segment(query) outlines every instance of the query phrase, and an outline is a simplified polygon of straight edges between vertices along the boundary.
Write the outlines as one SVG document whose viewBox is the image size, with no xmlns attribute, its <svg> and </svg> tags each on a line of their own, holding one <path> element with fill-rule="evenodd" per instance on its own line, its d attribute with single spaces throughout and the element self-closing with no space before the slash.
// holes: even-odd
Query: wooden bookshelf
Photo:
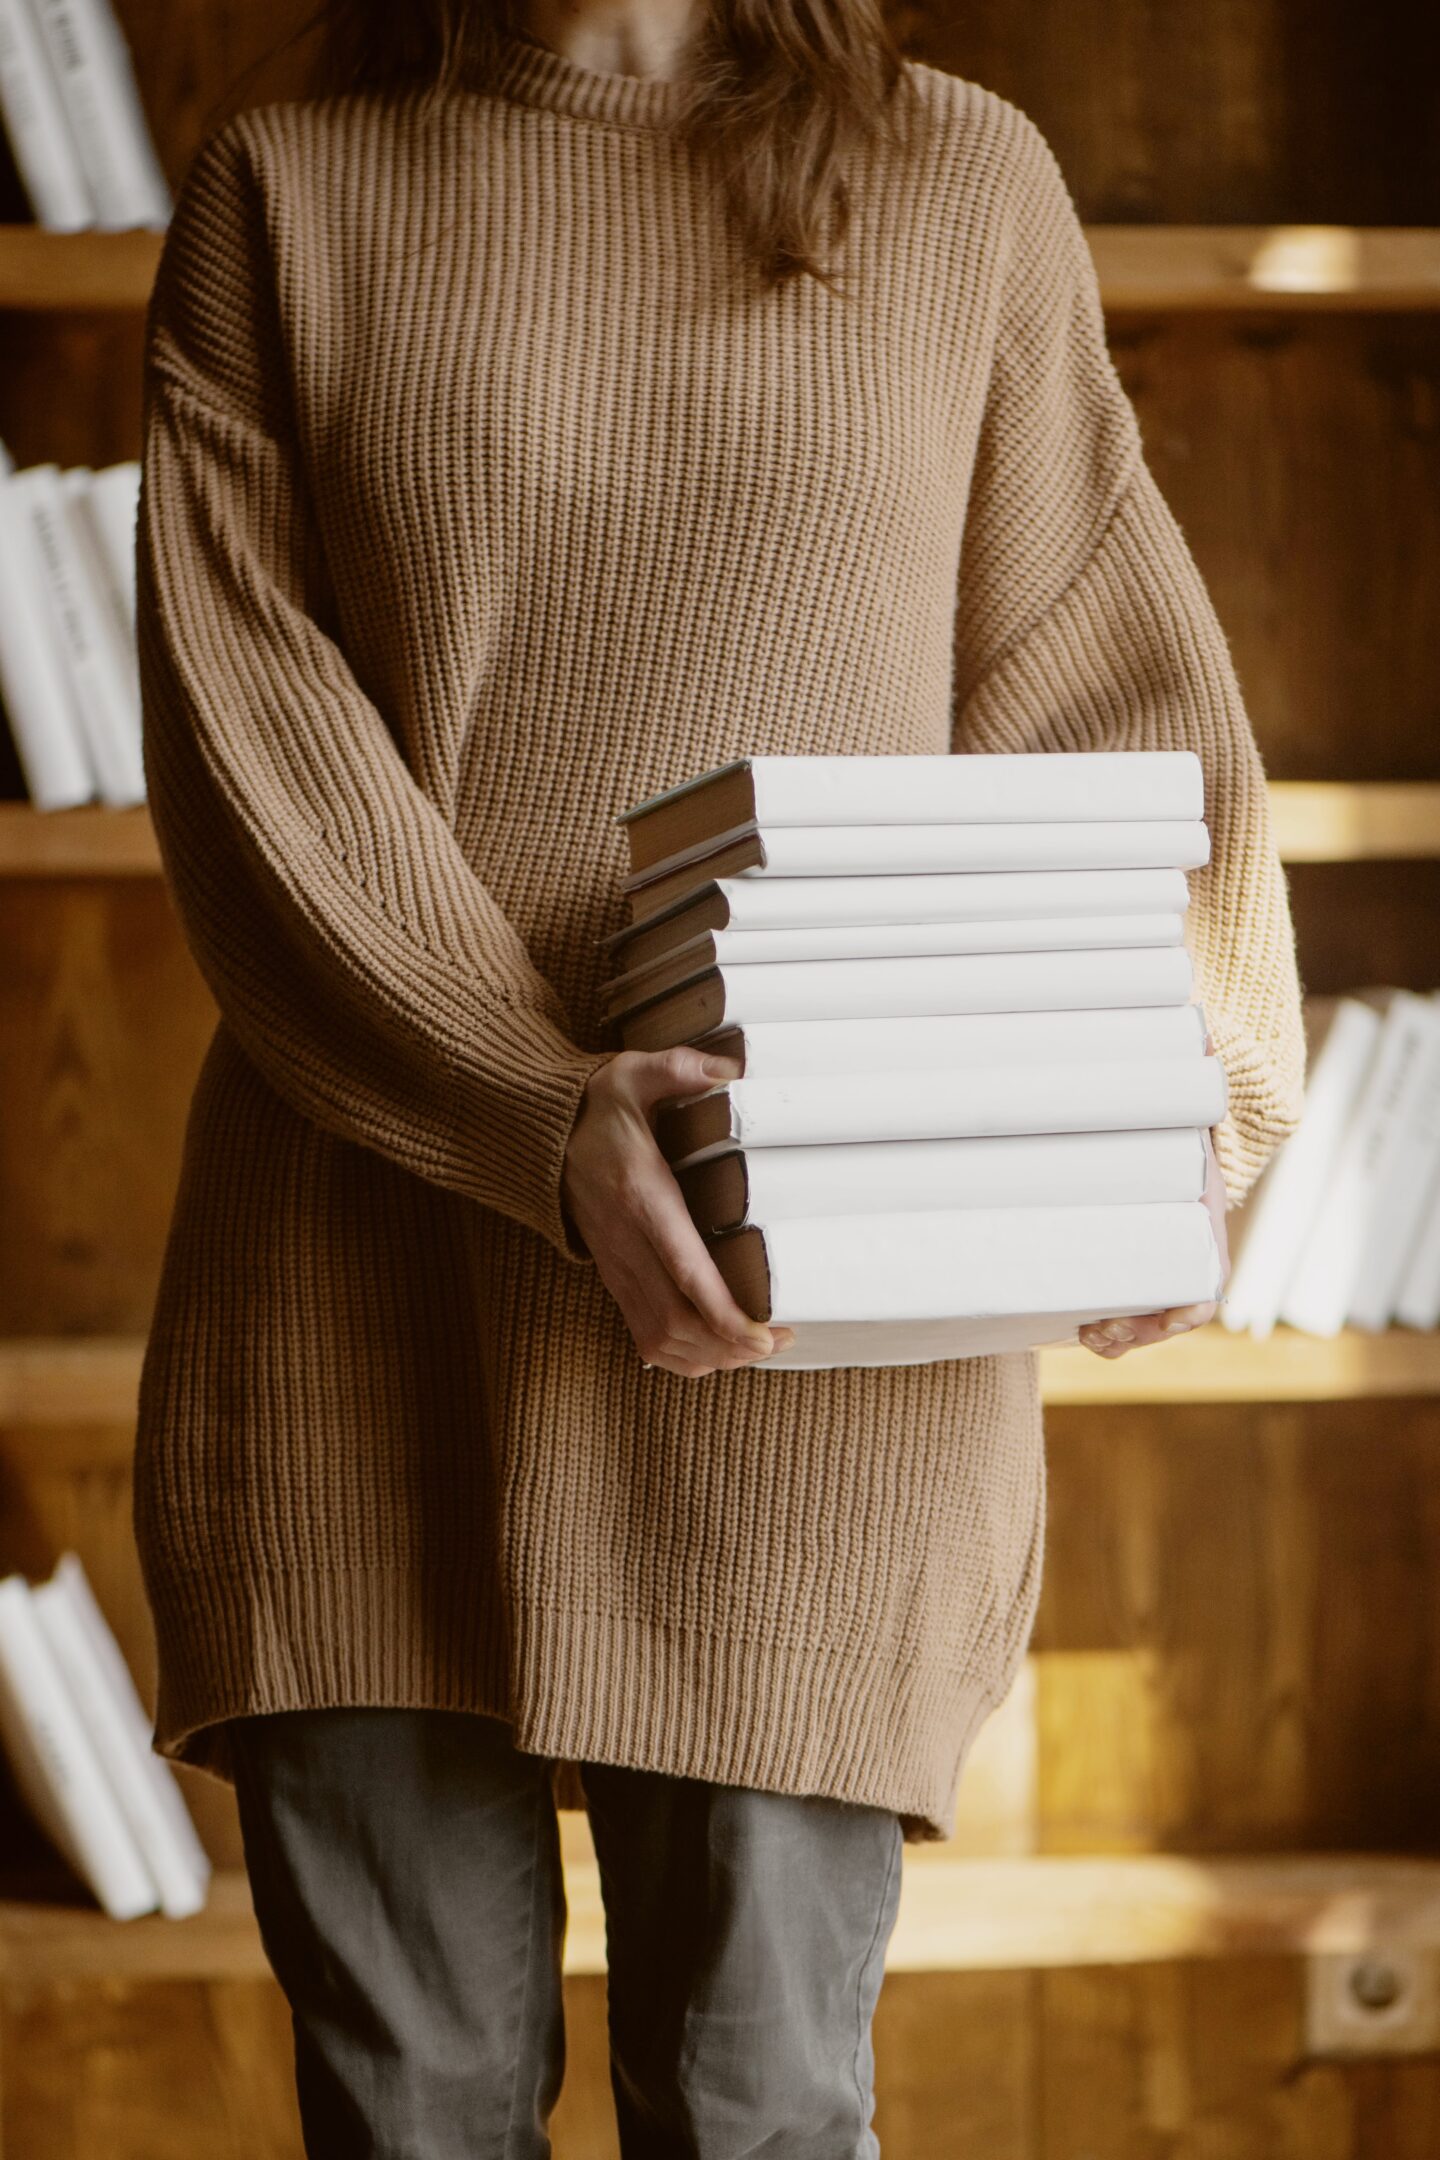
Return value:
<svg viewBox="0 0 1440 2160">
<path fill-rule="evenodd" d="M 1371 227 L 1315 224 L 1253 225 L 1107 224 L 1086 226 L 1106 309 L 1115 312 L 1355 311 L 1420 312 L 1440 309 L 1440 230 L 1429 227 Z M 13 311 L 142 310 L 155 274 L 164 235 L 151 231 L 51 233 L 32 225 L 0 225 L 0 308 Z"/>
<path fill-rule="evenodd" d="M 1440 857 L 1440 783 L 1418 782 L 1325 783 L 1273 781 L 1270 790 L 1281 853 L 1291 862 L 1337 862 Z M 0 877 L 144 877 L 158 874 L 161 865 L 148 813 L 143 806 L 121 809 L 87 806 L 64 811 L 38 812 L 25 802 L 0 803 Z"/>
<path fill-rule="evenodd" d="M 1433 1585 L 1440 1562 L 1440 1513 L 1430 1504 L 1440 1432 L 1440 1334 L 1229 1336 L 1219 1325 L 1109 1362 L 1074 1346 L 1040 1355 L 1049 1430 L 1045 1588 L 1020 1684 L 979 1734 L 953 1845 L 909 1847 L 888 1969 L 907 1978 L 881 2002 L 878 2133 L 894 2160 L 962 2150 L 1196 2150 L 1431 2149 L 1434 2055 L 1327 2058 L 1309 2047 L 1296 1967 L 1325 1953 L 1440 1953 L 1440 1847 L 1431 1854 L 1440 1733 Z M 1146 0 L 1092 0 L 1038 36 L 1005 0 L 970 0 L 929 14 L 924 56 L 1016 99 L 1053 141 L 1085 222 L 1118 368 L 1137 405 L 1152 463 L 1218 603 L 1270 771 L 1375 777 L 1271 782 L 1308 987 L 1432 979 L 1440 804 L 1427 633 L 1435 571 L 1440 221 L 1440 196 L 1416 150 L 1421 70 L 1401 39 L 1372 38 L 1355 10 L 1154 10 Z M 41 1576 L 66 1546 L 80 1552 L 143 1692 L 153 1701 L 153 1641 L 129 1518 L 135 1399 L 188 1092 L 214 1013 L 173 918 L 146 809 L 42 813 L 0 803 L 0 1194 L 10 1235 L 0 1253 L 0 1566 Z M 0 1908 L 0 2145 L 65 2160 L 150 2160 L 160 2150 L 300 2152 L 289 2108 L 290 2041 L 253 1918 L 230 1793 L 185 1770 L 180 1781 L 218 1868 L 206 1911 L 189 1921 L 110 1922 L 68 1888 L 35 1831 L 15 1838 Z M 0 223 L 0 377 L 16 459 L 102 464 L 136 452 L 141 324 L 165 234 L 44 231 Z M 211 1 L 174 10 L 122 6 L 139 79 L 171 182 L 279 22 Z M 565 1812 L 569 2067 L 556 2160 L 614 2160 L 604 2027 L 604 1915 L 587 1821 Z M 241 102 L 301 91 L 296 51 L 238 90 Z M 1352 223 L 1262 223 L 1341 206 Z"/>
<path fill-rule="evenodd" d="M 1280 1327 L 1264 1342 L 1211 1325 L 1170 1342 L 1143 1347 L 1111 1361 L 1078 1346 L 1056 1346 L 1040 1352 L 1041 1387 L 1047 1404 L 1070 1405 L 1356 1401 L 1440 1397 L 1440 1332 L 1422 1333 L 1397 1327 L 1373 1336 L 1350 1330 L 1330 1340 Z M 143 1344 L 134 1337 L 0 1342 L 0 1457 L 17 1446 L 49 1455 L 59 1435 L 70 1433 L 88 1461 L 99 1451 L 123 1460 L 135 1406 Z"/>
<path fill-rule="evenodd" d="M 906 1849 L 899 1916 L 886 1959 L 886 1971 L 968 1971 L 1086 1967 L 1223 1957 L 1440 1949 L 1440 1859 L 1356 1853 L 1207 1857 L 1167 1855 L 969 1859 L 915 1845 Z M 0 1986 L 100 1980 L 116 1982 L 264 1978 L 268 1970 L 243 1872 L 223 1869 L 214 1877 L 206 1910 L 183 1922 L 148 1917 L 118 1924 L 88 1905 L 0 1902 Z M 580 1816 L 564 1861 L 569 1920 L 563 1962 L 568 1975 L 604 1973 L 605 1923 L 598 1871 Z"/>
</svg>

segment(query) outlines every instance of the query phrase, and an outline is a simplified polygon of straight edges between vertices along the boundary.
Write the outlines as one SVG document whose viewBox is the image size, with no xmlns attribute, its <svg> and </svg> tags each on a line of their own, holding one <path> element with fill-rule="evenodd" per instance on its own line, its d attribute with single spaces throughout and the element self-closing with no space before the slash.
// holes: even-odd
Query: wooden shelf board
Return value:
<svg viewBox="0 0 1440 2160">
<path fill-rule="evenodd" d="M 1093 224 L 1086 228 L 1105 307 L 1113 312 L 1420 310 L 1440 309 L 1440 230 L 1430 227 L 1364 227 L 1312 225 L 1253 225 Z M 0 226 L 0 309 L 35 311 L 74 309 L 143 310 L 153 281 L 164 235 L 153 231 L 52 233 L 31 224 Z"/>
<path fill-rule="evenodd" d="M 1041 1387 L 1047 1405 L 1077 1405 L 1349 1400 L 1440 1396 L 1440 1332 L 1420 1333 L 1396 1327 L 1376 1336 L 1349 1331 L 1329 1340 L 1281 1327 L 1265 1342 L 1212 1326 L 1108 1360 L 1076 1345 L 1053 1347 L 1040 1352 Z M 143 1344 L 139 1338 L 9 1340 L 0 1344 L 0 1445 L 7 1456 L 52 1455 L 57 1437 L 72 1431 L 78 1457 L 123 1460 L 134 1418 Z"/>
<path fill-rule="evenodd" d="M 0 1342 L 0 1427 L 35 1428 L 108 1425 L 124 1428 L 133 1425 L 144 1340 L 136 1337 L 18 1338 Z"/>
<path fill-rule="evenodd" d="M 900 1909 L 886 1961 L 888 1971 L 951 1971 L 1086 1966 L 1262 1954 L 1350 1953 L 1378 1948 L 1440 1950 L 1440 1859 L 1348 1853 L 1221 1857 L 1160 1855 L 966 1859 L 907 1846 Z M 89 1906 L 0 1903 L 0 1978 L 28 1985 L 88 1979 L 143 1981 L 257 1978 L 268 1972 L 243 1872 L 218 1872 L 205 1911 L 184 1922 L 151 1917 L 117 1924 Z M 569 1837 L 565 1867 L 569 1920 L 563 1960 L 568 1974 L 599 1974 L 605 1970 L 604 1912 L 596 1863 L 584 1850 L 584 1821 Z"/>
<path fill-rule="evenodd" d="M 94 806 L 42 813 L 26 803 L 0 803 L 0 875 L 15 877 L 69 877 L 157 876 L 161 863 L 149 814 L 143 806 L 118 810 Z"/>
<path fill-rule="evenodd" d="M 1326 783 L 1277 781 L 1270 784 L 1272 810 L 1280 853 L 1289 862 L 1430 858 L 1440 855 L 1440 784 L 1429 782 Z"/>
<path fill-rule="evenodd" d="M 1269 786 L 1280 851 L 1287 861 L 1333 861 L 1440 856 L 1440 782 L 1339 783 L 1274 781 Z M 0 877 L 147 876 L 159 874 L 160 860 L 148 812 L 143 806 L 118 810 L 94 806 L 40 813 L 26 803 L 0 803 Z"/>
<path fill-rule="evenodd" d="M 1429 227 L 1361 227 L 1314 225 L 1115 225 L 1091 225 L 1086 229 L 1106 309 L 1111 312 L 1250 312 L 1425 311 L 1440 308 L 1440 230 Z"/>
<path fill-rule="evenodd" d="M 1145 1346 L 1112 1361 L 1077 1345 L 1048 1348 L 1040 1356 L 1042 1395 L 1049 1405 L 1351 1400 L 1440 1394 L 1440 1334 L 1394 1328 L 1374 1336 L 1351 1330 L 1327 1340 L 1282 1327 L 1261 1342 L 1213 1324 L 1167 1343 Z"/>
<path fill-rule="evenodd" d="M 123 232 L 85 231 L 55 234 L 32 224 L 0 225 L 0 309 L 27 311 L 98 310 L 140 311 L 145 307 L 159 262 L 163 233 L 142 229 Z"/>
</svg>

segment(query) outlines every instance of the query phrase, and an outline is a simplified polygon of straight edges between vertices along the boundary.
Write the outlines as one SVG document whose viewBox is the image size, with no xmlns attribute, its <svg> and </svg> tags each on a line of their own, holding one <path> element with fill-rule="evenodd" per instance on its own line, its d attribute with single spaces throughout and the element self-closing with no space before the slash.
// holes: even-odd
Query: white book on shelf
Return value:
<svg viewBox="0 0 1440 2160">
<path fill-rule="evenodd" d="M 620 878 L 620 890 L 644 896 L 645 888 L 669 872 L 693 869 L 697 884 L 718 873 L 707 865 L 722 848 L 752 844 L 762 859 L 732 874 L 747 878 L 935 874 L 1140 868 L 1198 869 L 1209 861 L 1209 828 L 1201 821 L 1072 822 L 965 824 L 871 824 L 812 826 L 742 826 L 685 848 Z"/>
<path fill-rule="evenodd" d="M 1179 1126 L 1150 1129 L 839 1143 L 824 1146 L 784 1145 L 745 1150 L 746 1220 L 769 1223 L 801 1216 L 1012 1206 L 1145 1203 L 1200 1199 L 1204 1193 L 1207 1159 L 1201 1129 Z"/>
<path fill-rule="evenodd" d="M 156 1909 L 159 1891 L 131 1833 L 49 1646 L 24 1578 L 12 1575 L 0 1581 L 0 1727 L 17 1784 L 39 1823 L 112 1919 L 128 1919 Z"/>
<path fill-rule="evenodd" d="M 169 1824 L 173 1845 L 197 1880 L 206 1885 L 212 1872 L 211 1862 L 192 1819 L 173 1768 L 154 1751 L 152 1725 L 120 1647 L 104 1616 L 77 1555 L 67 1553 L 60 1558 L 55 1574 L 66 1583 L 72 1605 L 89 1636 L 127 1730 L 131 1748 L 146 1767 Z"/>
<path fill-rule="evenodd" d="M 746 815 L 776 826 L 866 823 L 1082 820 L 1199 819 L 1203 814 L 1203 770 L 1194 751 L 1175 751 L 886 755 L 765 754 L 733 759 L 660 791 L 620 813 L 616 821 L 626 825 L 662 804 L 676 803 L 726 783 L 738 791 Z"/>
<path fill-rule="evenodd" d="M 795 1342 L 755 1364 L 753 1373 L 838 1366 L 907 1363 L 986 1354 L 1071 1339 L 1087 1321 L 1212 1300 L 1220 1293 L 1220 1261 L 1208 1210 L 1197 1201 L 1153 1204 L 945 1210 L 804 1218 L 724 1233 L 706 1242 L 729 1284 L 759 1282 L 770 1321 L 795 1328 Z"/>
<path fill-rule="evenodd" d="M 1189 905 L 1189 886 L 1183 869 L 1151 868 L 772 878 L 741 875 L 708 880 L 644 919 L 647 930 L 712 894 L 724 909 L 724 927 L 734 930 L 762 930 L 842 924 L 1000 922 L 1081 914 L 1097 916 L 1183 913 Z M 640 926 L 632 922 L 599 941 L 606 949 L 623 948 Z"/>
<path fill-rule="evenodd" d="M 84 727 L 88 752 L 103 801 L 115 807 L 143 801 L 145 791 L 140 730 L 133 680 L 115 657 L 111 609 L 94 588 L 91 560 L 80 540 L 59 466 L 48 462 L 14 470 L 8 481 L 27 511 L 52 622 L 59 630 Z"/>
<path fill-rule="evenodd" d="M 1422 1231 L 1426 1209 L 1440 1166 L 1440 994 L 1431 993 L 1422 1000 L 1430 1015 L 1430 1038 L 1418 1076 L 1406 1093 L 1403 1130 L 1397 1142 L 1390 1167 L 1378 1191 L 1347 1318 L 1350 1325 L 1368 1332 L 1380 1332 L 1397 1316 L 1411 1250 Z"/>
<path fill-rule="evenodd" d="M 77 465 L 59 469 L 59 485 L 69 514 L 75 549 L 84 569 L 87 590 L 92 598 L 107 667 L 132 716 L 133 733 L 138 744 L 142 731 L 138 664 L 133 615 L 113 574 L 107 543 L 94 502 L 95 475 L 89 466 Z"/>
<path fill-rule="evenodd" d="M 1440 1327 L 1440 1149 L 1423 1184 L 1423 1196 L 1419 1222 L 1407 1252 L 1397 1295 L 1395 1317 L 1404 1326 L 1427 1331 Z"/>
<path fill-rule="evenodd" d="M 160 229 L 168 223 L 173 201 L 149 131 L 126 39 L 109 0 L 32 0 L 76 149 L 95 207 L 95 222 L 101 230 Z"/>
<path fill-rule="evenodd" d="M 135 1842 L 157 1886 L 161 1911 L 169 1918 L 184 1918 L 203 1908 L 211 1870 L 171 1771 L 150 1749 L 150 1729 L 125 1660 L 99 1608 L 77 1555 L 66 1553 L 49 1580 L 32 1588 L 32 1607 Z"/>
<path fill-rule="evenodd" d="M 89 485 L 89 507 L 96 524 L 110 582 L 128 641 L 134 646 L 136 605 L 135 570 L 138 506 L 141 475 L 140 460 L 128 459 L 91 471 Z"/>
<path fill-rule="evenodd" d="M 1434 1013 L 1426 1000 L 1406 991 L 1385 989 L 1366 994 L 1384 1008 L 1374 1053 L 1333 1165 L 1320 1211 L 1313 1223 L 1281 1304 L 1281 1318 L 1306 1332 L 1327 1337 L 1340 1332 L 1350 1309 L 1377 1201 L 1403 1143 L 1412 1100 L 1423 1083 Z"/>
<path fill-rule="evenodd" d="M 1096 1063 L 1075 1067 L 1031 1065 L 827 1075 L 782 1079 L 738 1078 L 661 1109 L 659 1131 L 715 1131 L 715 1136 L 670 1157 L 672 1164 L 708 1159 L 730 1147 L 823 1146 L 833 1143 L 1033 1133 L 1121 1131 L 1170 1126 L 1212 1127 L 1224 1115 L 1227 1079 L 1217 1057 Z"/>
<path fill-rule="evenodd" d="M 785 1019 L 757 1020 L 733 1029 L 723 1026 L 695 1039 L 697 1047 L 719 1050 L 732 1038 L 746 1077 L 776 1077 L 800 1074 L 986 1064 L 1068 1062 L 1203 1055 L 1206 1033 L 1205 1013 L 1197 1003 L 1179 1003 L 1123 1008 L 915 1015 L 885 1018 Z"/>
<path fill-rule="evenodd" d="M 32 0 L 0 0 L 0 111 L 19 175 L 36 221 L 44 230 L 70 233 L 93 225 L 96 212 Z"/>
<path fill-rule="evenodd" d="M 40 809 L 60 809 L 89 801 L 95 793 L 95 781 L 58 632 L 50 617 L 48 596 L 37 574 L 29 514 L 23 495 L 12 488 L 13 458 L 0 443 L 0 689 L 30 800 Z"/>
<path fill-rule="evenodd" d="M 1226 1330 L 1265 1338 L 1271 1335 L 1293 1272 L 1325 1200 L 1328 1181 L 1373 1055 L 1382 1024 L 1377 1007 L 1352 996 L 1311 1004 L 1312 1046 L 1300 1126 L 1279 1148 L 1243 1210 L 1244 1222 L 1220 1317 Z"/>
</svg>

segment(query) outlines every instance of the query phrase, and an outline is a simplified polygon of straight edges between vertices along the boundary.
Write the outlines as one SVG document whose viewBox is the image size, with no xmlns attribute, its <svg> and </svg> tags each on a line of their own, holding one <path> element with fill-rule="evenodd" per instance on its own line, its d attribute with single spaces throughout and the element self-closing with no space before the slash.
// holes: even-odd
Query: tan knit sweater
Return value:
<svg viewBox="0 0 1440 2160">
<path fill-rule="evenodd" d="M 719 203 L 672 132 L 677 85 L 592 71 L 516 37 L 493 90 L 450 95 L 427 124 L 416 91 L 267 104 L 213 130 L 185 176 L 148 313 L 138 600 L 148 773 L 167 878 L 222 1017 L 199 1081 L 141 1394 L 135 1520 L 159 1637 L 159 1747 L 227 1777 L 227 1716 L 328 1704 L 437 1705 L 503 1715 L 571 1797 L 582 1757 L 894 1807 L 910 1840 L 948 1835 L 966 1750 L 1024 1654 L 1041 1583 L 1046 1467 L 1031 1354 L 908 1367 L 684 1376 L 645 1370 L 616 1306 L 561 1217 L 562 1157 L 588 1076 L 614 1049 L 597 1024 L 598 937 L 626 921 L 620 808 L 732 756 L 1193 746 L 1204 762 L 1214 862 L 1195 879 L 1190 940 L 1233 1104 L 1218 1141 L 1235 1196 L 1297 1120 L 1302 1060 L 1293 941 L 1260 766 L 1224 638 L 1108 357 L 1091 261 L 1067 186 L 1034 123 L 995 93 L 913 62 L 930 126 L 865 171 L 836 296 L 809 278 L 764 296 L 717 275 L 741 260 Z"/>
</svg>

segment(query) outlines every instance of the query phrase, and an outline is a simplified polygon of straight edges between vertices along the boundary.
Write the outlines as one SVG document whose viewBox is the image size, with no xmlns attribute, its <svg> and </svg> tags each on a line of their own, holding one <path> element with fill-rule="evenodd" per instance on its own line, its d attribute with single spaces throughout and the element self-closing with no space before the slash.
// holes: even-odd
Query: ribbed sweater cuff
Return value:
<svg viewBox="0 0 1440 2160">
<path fill-rule="evenodd" d="M 561 1257 L 575 1264 L 593 1264 L 592 1257 L 576 1235 L 563 1207 L 562 1180 L 566 1152 L 590 1076 L 614 1055 L 613 1051 L 585 1052 L 568 1044 L 542 1015 L 507 1006 L 486 1043 L 487 1069 L 484 1086 L 459 1098 L 454 1143 L 460 1158 L 473 1163 L 473 1197 L 539 1233 Z"/>
</svg>

